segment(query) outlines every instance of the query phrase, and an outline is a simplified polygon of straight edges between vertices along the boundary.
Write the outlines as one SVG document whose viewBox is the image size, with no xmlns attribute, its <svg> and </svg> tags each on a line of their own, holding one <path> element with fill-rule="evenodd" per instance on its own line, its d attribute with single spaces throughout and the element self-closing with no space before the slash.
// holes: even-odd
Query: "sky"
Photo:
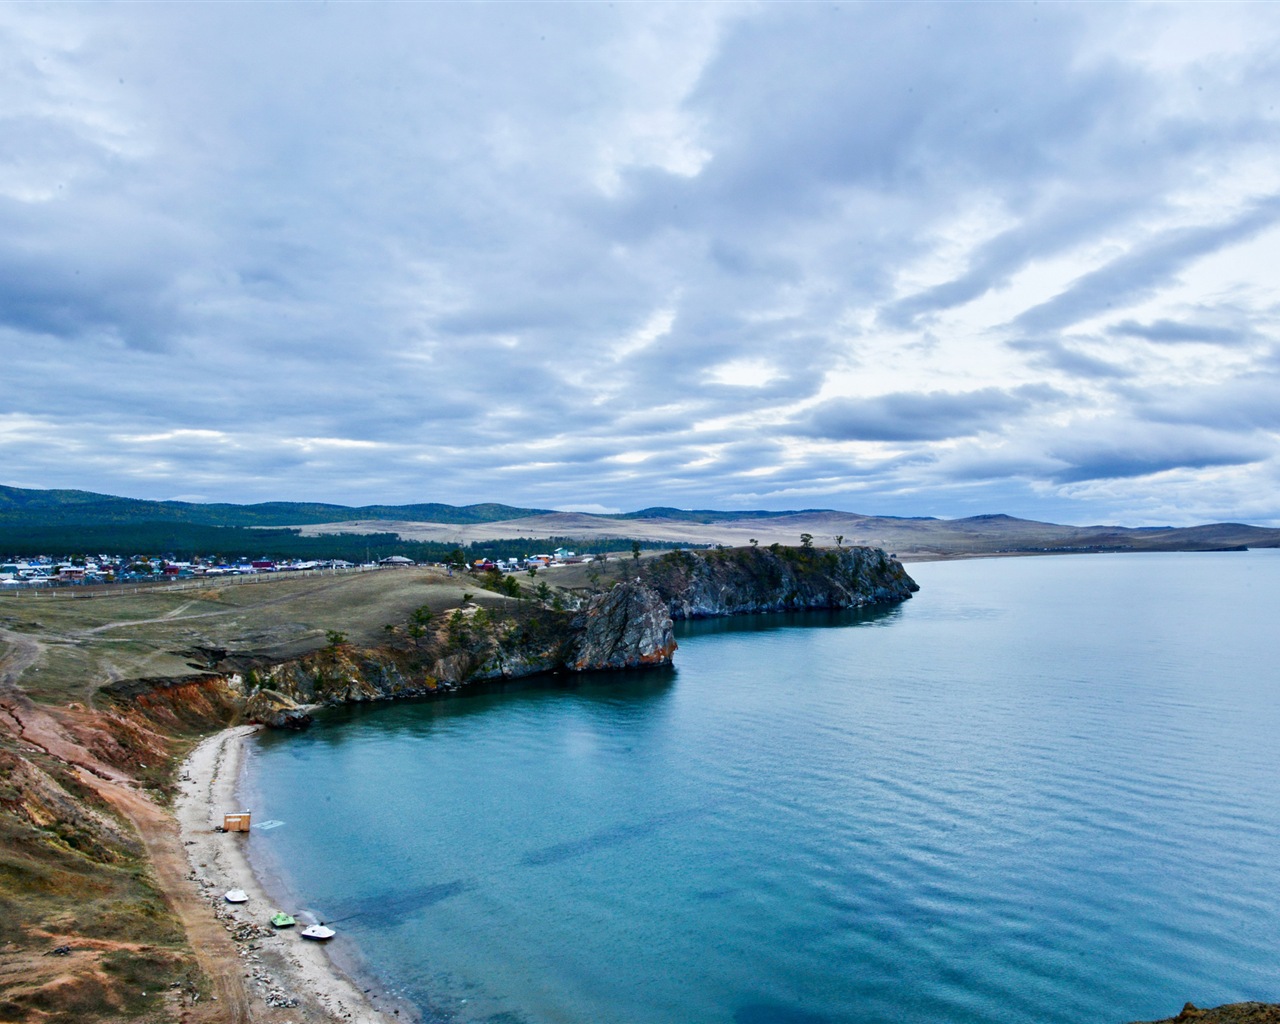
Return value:
<svg viewBox="0 0 1280 1024">
<path fill-rule="evenodd" d="M 973 3 L 310 3 L 0 4 L 0 484 L 195 501 L 483 502 L 599 512 L 644 508 L 801 509 L 950 517 L 999 512 L 1072 524 L 1177 525 L 1224 520 L 1280 525 L 1280 4 Z"/>
</svg>

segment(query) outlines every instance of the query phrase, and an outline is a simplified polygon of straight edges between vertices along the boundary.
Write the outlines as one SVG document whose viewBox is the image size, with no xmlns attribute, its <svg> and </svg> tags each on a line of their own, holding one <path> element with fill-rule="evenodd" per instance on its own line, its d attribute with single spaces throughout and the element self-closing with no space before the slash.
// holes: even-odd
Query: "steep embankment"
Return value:
<svg viewBox="0 0 1280 1024">
<path fill-rule="evenodd" d="M 0 658 L 0 951 L 0 1019 L 17 1022 L 140 1021 L 239 1024 L 248 1019 L 239 973 L 218 968 L 237 959 L 218 921 L 171 897 L 188 871 L 185 854 L 158 794 L 143 784 L 164 773 L 183 746 L 182 731 L 166 734 L 145 721 L 136 708 L 96 712 L 78 705 L 58 709 L 33 703 L 15 683 L 20 672 L 22 643 L 8 647 L 20 656 Z M 204 728 L 222 724 L 211 718 Z"/>
</svg>

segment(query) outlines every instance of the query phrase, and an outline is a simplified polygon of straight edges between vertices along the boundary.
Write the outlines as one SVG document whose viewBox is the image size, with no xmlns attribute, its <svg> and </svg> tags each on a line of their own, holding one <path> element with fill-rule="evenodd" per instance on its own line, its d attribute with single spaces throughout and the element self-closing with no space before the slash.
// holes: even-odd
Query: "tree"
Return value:
<svg viewBox="0 0 1280 1024">
<path fill-rule="evenodd" d="M 466 564 L 466 554 L 461 547 L 455 547 L 449 555 L 447 560 L 449 564 L 456 566 L 459 568 L 464 568 Z"/>
<path fill-rule="evenodd" d="M 641 544 L 637 541 L 633 541 L 631 547 L 633 559 L 638 562 L 641 555 Z"/>
<path fill-rule="evenodd" d="M 551 590 L 545 581 L 540 581 L 536 589 L 536 594 L 539 601 L 545 606 L 551 597 Z"/>
<path fill-rule="evenodd" d="M 749 544 L 754 548 L 758 546 L 758 540 L 755 538 L 749 538 Z"/>
<path fill-rule="evenodd" d="M 325 633 L 328 649 L 334 650 L 347 643 L 348 637 L 346 633 L 328 628 Z"/>
<path fill-rule="evenodd" d="M 448 621 L 447 632 L 449 646 L 451 650 L 456 650 L 467 645 L 470 637 L 466 618 L 460 610 L 455 610 Z"/>
<path fill-rule="evenodd" d="M 800 535 L 801 547 L 804 549 L 812 549 L 813 538 L 812 534 L 807 533 L 803 533 Z"/>
<path fill-rule="evenodd" d="M 838 548 L 842 547 L 842 544 L 844 539 L 844 535 L 835 535 L 834 538 Z"/>
</svg>

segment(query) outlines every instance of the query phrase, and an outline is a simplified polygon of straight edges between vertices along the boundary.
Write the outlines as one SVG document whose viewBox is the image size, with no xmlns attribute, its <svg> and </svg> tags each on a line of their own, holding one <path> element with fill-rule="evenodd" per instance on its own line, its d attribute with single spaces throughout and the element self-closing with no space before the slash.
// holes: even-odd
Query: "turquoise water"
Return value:
<svg viewBox="0 0 1280 1024">
<path fill-rule="evenodd" d="M 824 1022 L 1120 1022 L 1175 1014 L 1185 1001 L 1280 1000 L 1280 676 L 1275 661 L 1280 592 L 1280 552 L 1003 559 L 910 565 L 923 590 L 905 605 L 870 615 L 767 616 L 694 625 L 680 633 L 676 672 L 552 682 L 438 702 L 390 704 L 324 715 L 308 734 L 258 736 L 246 761 L 245 791 L 256 816 L 286 823 L 251 837 L 255 855 L 308 907 L 340 928 L 338 943 L 433 1020 L 543 1024 L 820 1024 Z"/>
</svg>

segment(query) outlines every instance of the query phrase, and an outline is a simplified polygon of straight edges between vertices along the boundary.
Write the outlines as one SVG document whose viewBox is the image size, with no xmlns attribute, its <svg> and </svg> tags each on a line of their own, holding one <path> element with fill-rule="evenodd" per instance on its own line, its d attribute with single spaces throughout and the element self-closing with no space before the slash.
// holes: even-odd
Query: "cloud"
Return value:
<svg viewBox="0 0 1280 1024">
<path fill-rule="evenodd" d="M 1257 432 L 1280 432 L 1280 404 L 1275 401 L 1280 389 L 1280 373 L 1254 370 L 1246 375 L 1229 377 L 1224 380 L 1169 388 L 1157 393 L 1137 396 L 1137 412 L 1145 419 L 1160 423 L 1197 425 L 1236 433 L 1249 439 L 1249 444 L 1257 444 Z"/>
<path fill-rule="evenodd" d="M 1064 464 L 1051 475 L 1056 482 L 1067 484 L 1093 480 L 1144 477 L 1176 470 L 1191 470 L 1227 466 L 1239 466 L 1265 461 L 1271 453 L 1268 445 L 1258 441 L 1244 442 L 1228 434 L 1207 430 L 1153 426 L 1139 427 L 1114 421 L 1109 424 L 1095 424 L 1091 430 L 1080 435 L 1061 439 L 1049 447 L 1047 454 Z"/>
<path fill-rule="evenodd" d="M 832 399 L 814 408 L 800 422 L 800 431 L 812 436 L 842 441 L 933 441 L 967 436 L 999 427 L 1038 404 L 1058 402 L 1065 396 L 1051 388 L 1040 385 L 1026 385 L 1015 389 L 988 388 L 971 392 L 894 393 L 865 399 Z"/>
<path fill-rule="evenodd" d="M 1014 510 L 1102 520 L 1165 505 L 1091 482 L 1101 472 L 1189 494 L 1188 478 L 1268 481 L 1276 430 L 1265 399 L 1280 346 L 1270 268 L 1277 261 L 1280 120 L 1254 98 L 1280 90 L 1280 26 L 1263 7 L 1232 8 L 1233 32 L 1211 32 L 1225 16 L 1207 9 L 1139 6 L 1103 17 L 1085 5 L 387 5 L 374 13 L 344 5 L 0 6 L 0 352 L 5 482 L 159 496 L 196 492 L 217 500 L 502 501 L 546 507 L 837 503 L 906 514 Z M 1118 433 L 1108 441 L 1089 432 L 1097 419 Z M 1176 29 L 1178 48 L 1154 44 Z"/>
<path fill-rule="evenodd" d="M 1222 345 L 1235 345 L 1250 338 L 1250 332 L 1238 326 L 1226 327 L 1161 319 L 1146 324 L 1128 318 L 1109 328 L 1109 333 L 1120 336 L 1135 337 L 1158 343 L 1198 343 Z"/>
<path fill-rule="evenodd" d="M 1088 354 L 1079 348 L 1060 340 L 1034 339 L 1017 339 L 1008 342 L 1009 347 L 1032 356 L 1031 365 L 1059 370 L 1073 378 L 1100 380 L 1124 378 L 1132 376 L 1133 372 L 1108 360 Z"/>
<path fill-rule="evenodd" d="M 1257 200 L 1226 222 L 1168 229 L 1147 240 L 1135 244 L 1130 251 L 1079 277 L 1064 291 L 1018 315 L 1011 323 L 1015 329 L 1035 334 L 1064 329 L 1089 318 L 1147 297 L 1196 260 L 1230 246 L 1250 239 L 1280 221 L 1280 194 Z"/>
<path fill-rule="evenodd" d="M 1077 186 L 1042 210 L 1032 210 L 1015 225 L 976 247 L 963 274 L 887 304 L 880 316 L 890 326 L 909 327 L 922 317 L 960 306 L 1008 284 L 1015 275 L 1035 261 L 1057 256 L 1126 221 L 1131 221 L 1149 208 L 1153 201 L 1151 191 L 1139 188 L 1129 177 L 1107 179 L 1103 185 L 1086 190 Z"/>
</svg>

